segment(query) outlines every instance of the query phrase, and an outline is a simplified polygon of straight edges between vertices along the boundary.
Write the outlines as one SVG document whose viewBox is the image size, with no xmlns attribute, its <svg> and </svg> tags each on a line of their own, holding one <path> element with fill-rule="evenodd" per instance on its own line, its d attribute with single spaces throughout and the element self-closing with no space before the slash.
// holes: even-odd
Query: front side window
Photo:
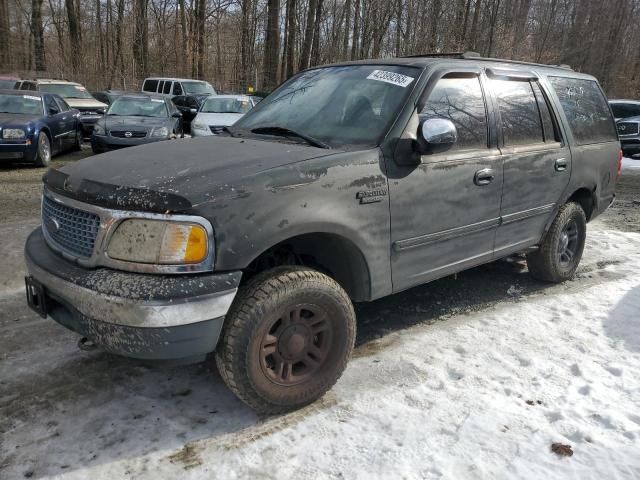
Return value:
<svg viewBox="0 0 640 480">
<path fill-rule="evenodd" d="M 424 119 L 438 117 L 450 120 L 456 127 L 458 138 L 457 142 L 452 146 L 451 150 L 460 150 L 482 148 L 487 148 L 487 119 L 484 98 L 479 79 L 476 75 L 469 77 L 461 77 L 449 76 L 440 79 L 432 90 L 424 107 L 420 113 L 420 118 Z"/>
<path fill-rule="evenodd" d="M 21 86 L 20 87 L 21 90 L 29 90 L 36 91 L 37 89 L 36 84 L 32 82 L 23 82 Z"/>
<path fill-rule="evenodd" d="M 159 117 L 157 118 L 168 117 L 167 107 L 164 101 L 159 99 L 133 98 L 122 97 L 115 100 L 108 110 L 106 115 L 121 116 Z"/>
<path fill-rule="evenodd" d="M 640 104 L 618 103 L 611 103 L 611 108 L 616 119 L 617 118 L 627 118 L 631 117 L 640 116 Z"/>
<path fill-rule="evenodd" d="M 183 93 L 182 88 L 180 82 L 175 81 L 173 85 L 173 95 L 182 95 Z"/>
<path fill-rule="evenodd" d="M 605 98 L 597 83 L 592 80 L 561 77 L 548 77 L 556 93 L 566 116 L 570 127 L 577 144 L 581 145 L 605 142 L 618 141 L 615 123 Z"/>
<path fill-rule="evenodd" d="M 41 97 L 33 96 L 27 94 L 21 95 L 12 95 L 0 94 L 0 113 L 22 114 L 39 115 L 43 115 L 43 103 Z"/>
<path fill-rule="evenodd" d="M 234 125 L 234 129 L 252 130 L 274 128 L 287 129 L 318 140 L 332 147 L 352 145 L 376 145 L 398 113 L 405 100 L 415 85 L 421 70 L 417 68 L 392 65 L 351 65 L 319 68 L 301 72 L 282 85 Z"/>
<path fill-rule="evenodd" d="M 51 115 L 55 114 L 60 113 L 60 109 L 55 100 L 52 96 L 48 96 L 46 100 L 47 113 Z"/>
<path fill-rule="evenodd" d="M 544 137 L 541 117 L 534 92 L 531 83 L 527 81 L 499 80 L 491 79 L 490 84 L 496 96 L 500 115 L 504 142 L 505 146 L 515 146 L 535 144 L 544 142 Z"/>
<path fill-rule="evenodd" d="M 248 99 L 212 97 L 205 102 L 202 107 L 201 112 L 206 113 L 235 113 L 239 114 L 248 112 L 251 108 L 251 105 Z"/>
<path fill-rule="evenodd" d="M 69 111 L 71 109 L 70 108 L 66 102 L 60 97 L 54 97 L 55 101 L 59 108 L 61 112 Z"/>
</svg>

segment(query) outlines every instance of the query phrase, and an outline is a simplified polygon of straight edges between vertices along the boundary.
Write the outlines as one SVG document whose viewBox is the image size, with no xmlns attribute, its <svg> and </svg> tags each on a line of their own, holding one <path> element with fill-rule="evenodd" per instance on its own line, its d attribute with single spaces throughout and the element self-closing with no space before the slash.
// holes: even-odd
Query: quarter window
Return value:
<svg viewBox="0 0 640 480">
<path fill-rule="evenodd" d="M 171 93 L 171 89 L 172 83 L 171 81 L 166 81 L 164 85 L 163 93 L 166 94 L 167 94 Z"/>
<path fill-rule="evenodd" d="M 516 146 L 543 143 L 544 137 L 541 117 L 531 83 L 527 81 L 499 80 L 491 79 L 490 83 L 496 96 L 500 114 L 503 136 L 505 146 Z"/>
<path fill-rule="evenodd" d="M 55 114 L 60 113 L 60 109 L 53 97 L 49 96 L 48 96 L 46 100 L 47 114 L 51 115 Z"/>
<path fill-rule="evenodd" d="M 420 113 L 421 119 L 437 117 L 451 120 L 456 127 L 458 136 L 458 140 L 451 150 L 456 150 L 482 148 L 487 148 L 487 120 L 484 97 L 478 76 L 466 77 L 454 77 L 442 77 L 432 90 L 424 107 Z"/>
<path fill-rule="evenodd" d="M 597 83 L 592 80 L 562 77 L 548 77 L 558 97 L 567 119 L 575 140 L 578 145 L 617 141 L 617 134 L 614 120 L 605 98 Z"/>
</svg>

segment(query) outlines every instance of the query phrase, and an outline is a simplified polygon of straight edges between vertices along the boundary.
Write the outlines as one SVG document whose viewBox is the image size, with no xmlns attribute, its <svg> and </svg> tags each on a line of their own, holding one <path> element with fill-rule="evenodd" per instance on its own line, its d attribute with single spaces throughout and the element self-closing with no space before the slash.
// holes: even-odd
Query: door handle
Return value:
<svg viewBox="0 0 640 480">
<path fill-rule="evenodd" d="M 560 158 L 555 160 L 554 167 L 557 172 L 566 171 L 568 163 L 566 158 Z"/>
<path fill-rule="evenodd" d="M 478 186 L 482 186 L 487 185 L 491 183 L 495 177 L 493 169 L 487 168 L 477 171 L 474 176 L 474 184 Z"/>
</svg>

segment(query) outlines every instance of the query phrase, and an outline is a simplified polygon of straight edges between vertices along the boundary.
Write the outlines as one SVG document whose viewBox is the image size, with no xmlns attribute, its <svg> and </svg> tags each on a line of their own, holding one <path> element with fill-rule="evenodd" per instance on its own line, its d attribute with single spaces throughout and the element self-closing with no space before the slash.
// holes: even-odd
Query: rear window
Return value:
<svg viewBox="0 0 640 480">
<path fill-rule="evenodd" d="M 605 98 L 597 83 L 591 80 L 557 77 L 548 77 L 559 99 L 577 144 L 581 145 L 613 141 L 617 141 L 617 135 L 614 120 Z"/>
<path fill-rule="evenodd" d="M 143 87 L 143 91 L 153 92 L 157 92 L 156 91 L 158 84 L 158 80 L 146 80 L 144 83 Z"/>
</svg>

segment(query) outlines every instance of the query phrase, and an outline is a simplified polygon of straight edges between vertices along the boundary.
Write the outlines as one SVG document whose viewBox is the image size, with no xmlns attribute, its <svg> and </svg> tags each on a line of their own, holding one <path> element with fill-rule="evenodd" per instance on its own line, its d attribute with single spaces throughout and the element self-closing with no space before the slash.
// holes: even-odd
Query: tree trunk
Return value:
<svg viewBox="0 0 640 480">
<path fill-rule="evenodd" d="M 35 70 L 41 72 L 46 71 L 46 64 L 44 40 L 44 29 L 42 21 L 42 8 L 43 0 L 32 0 L 31 23 L 31 33 L 33 38 L 33 42 L 35 66 Z"/>
<path fill-rule="evenodd" d="M 278 69 L 279 47 L 280 40 L 279 31 L 279 22 L 280 0 L 268 0 L 267 7 L 267 21 L 265 35 L 264 67 L 263 72 L 263 90 L 270 91 L 277 86 L 278 78 Z"/>
<path fill-rule="evenodd" d="M 72 71 L 74 75 L 79 75 L 81 68 L 81 57 L 78 52 L 80 52 L 82 48 L 81 29 L 80 25 L 79 12 L 74 1 L 75 0 L 65 0 L 65 2 L 67 13 L 70 43 L 70 55 L 72 67 Z"/>
<path fill-rule="evenodd" d="M 309 67 L 310 58 L 314 31 L 315 27 L 314 20 L 318 2 L 320 0 L 310 0 L 309 2 L 306 21 L 305 33 L 300 57 L 299 70 L 303 70 Z"/>
<path fill-rule="evenodd" d="M 11 56 L 10 43 L 9 5 L 7 0 L 0 0 L 0 65 L 1 65 L 8 69 L 12 68 Z"/>
<path fill-rule="evenodd" d="M 206 0 L 196 0 L 196 7 L 197 17 L 196 21 L 197 41 L 197 53 L 196 78 L 201 79 L 205 79 L 205 67 L 206 45 L 205 39 L 206 13 Z"/>
<path fill-rule="evenodd" d="M 288 5 L 287 8 L 287 40 L 286 63 L 286 78 L 290 77 L 294 74 L 294 70 L 296 38 L 296 0 L 287 0 Z"/>
<path fill-rule="evenodd" d="M 344 5 L 345 15 L 345 20 L 343 34 L 343 41 L 341 54 L 340 56 L 342 60 L 347 60 L 348 56 L 348 48 L 350 32 L 351 8 L 351 0 L 346 0 Z"/>
<path fill-rule="evenodd" d="M 320 48 L 320 28 L 322 13 L 323 0 L 316 0 L 316 8 L 314 24 L 314 29 L 310 62 L 310 65 L 313 66 L 320 64 L 321 55 Z"/>
<path fill-rule="evenodd" d="M 140 80 L 148 76 L 148 29 L 147 10 L 148 0 L 134 0 L 134 20 L 135 24 L 134 33 L 134 39 L 132 48 L 137 71 L 136 75 Z"/>
<path fill-rule="evenodd" d="M 351 60 L 356 60 L 358 55 L 357 56 L 358 49 L 360 26 L 361 19 L 360 16 L 360 0 L 355 0 L 354 11 L 354 24 L 352 41 L 351 56 Z"/>
</svg>

